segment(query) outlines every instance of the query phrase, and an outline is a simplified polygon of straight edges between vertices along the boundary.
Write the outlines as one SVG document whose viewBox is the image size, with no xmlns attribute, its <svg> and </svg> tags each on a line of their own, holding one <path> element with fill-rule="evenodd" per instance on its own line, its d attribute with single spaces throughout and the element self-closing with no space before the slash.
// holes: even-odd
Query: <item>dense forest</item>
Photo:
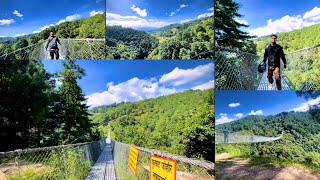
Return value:
<svg viewBox="0 0 320 180">
<path fill-rule="evenodd" d="M 61 38 L 105 38 L 105 15 L 101 14 L 97 14 L 97 15 L 90 17 L 70 22 L 67 21 L 55 26 L 51 26 L 38 33 L 28 35 L 14 38 L 0 38 L 0 56 L 21 48 L 38 43 L 39 42 L 48 39 L 50 31 L 56 32 L 56 37 Z"/>
<path fill-rule="evenodd" d="M 304 164 L 311 167 L 320 169 L 320 109 L 313 109 L 308 112 L 284 112 L 276 115 L 266 116 L 248 116 L 237 121 L 216 126 L 216 131 L 222 132 L 221 131 L 226 128 L 231 131 L 244 132 L 242 133 L 260 135 L 269 137 L 281 134 L 282 128 L 284 131 L 284 136 L 279 140 L 271 142 L 242 145 L 220 145 L 216 146 L 216 153 L 219 154 L 225 152 L 231 152 L 236 149 L 241 149 L 239 156 L 249 156 L 252 158 L 275 158 L 281 161 L 286 161 Z"/>
<path fill-rule="evenodd" d="M 189 90 L 179 93 L 141 101 L 132 103 L 115 104 L 108 106 L 104 106 L 92 109 L 90 112 L 92 114 L 91 119 L 96 123 L 100 123 L 99 129 L 107 134 L 107 124 L 111 125 L 111 135 L 113 139 L 121 142 L 154 149 L 165 151 L 176 154 L 184 155 L 188 157 L 199 158 L 214 161 L 214 120 L 213 89 L 203 91 L 199 90 Z"/>
<path fill-rule="evenodd" d="M 43 64 L 39 61 L 13 61 L 0 61 L 0 136 L 1 142 L 0 151 L 6 151 L 18 149 L 30 148 L 83 142 L 97 140 L 100 136 L 97 129 L 94 128 L 94 124 L 89 120 L 88 107 L 82 102 L 86 99 L 80 87 L 77 83 L 77 80 L 82 78 L 85 74 L 85 70 L 71 61 L 63 62 L 64 69 L 58 73 L 52 74 L 45 71 Z M 55 85 L 58 79 L 62 82 L 61 86 Z"/>
<path fill-rule="evenodd" d="M 119 26 L 107 26 L 107 58 L 110 59 L 213 59 L 214 41 L 214 19 L 213 16 L 180 24 L 174 24 L 158 29 L 147 32 L 126 28 Z"/>
</svg>

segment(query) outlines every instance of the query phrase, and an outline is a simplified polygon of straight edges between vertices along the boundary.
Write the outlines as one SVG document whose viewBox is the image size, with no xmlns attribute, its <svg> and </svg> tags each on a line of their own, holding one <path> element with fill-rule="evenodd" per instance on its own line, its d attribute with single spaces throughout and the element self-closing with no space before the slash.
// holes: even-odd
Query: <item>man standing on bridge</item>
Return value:
<svg viewBox="0 0 320 180">
<path fill-rule="evenodd" d="M 54 32 L 52 31 L 50 31 L 50 35 L 47 42 L 46 46 L 46 50 L 47 50 L 49 46 L 49 48 L 51 59 L 54 59 L 54 53 L 56 57 L 56 59 L 59 59 L 59 53 L 58 42 L 61 46 L 61 44 L 58 38 L 54 36 Z"/>
<path fill-rule="evenodd" d="M 281 58 L 284 64 L 284 68 L 286 68 L 286 59 L 282 47 L 276 43 L 277 39 L 277 36 L 273 34 L 270 38 L 270 42 L 265 49 L 264 57 L 263 61 L 265 64 L 267 59 L 268 61 L 268 73 L 267 77 L 270 84 L 269 83 L 269 87 L 270 91 L 272 89 L 272 85 L 274 81 L 273 77 L 273 73 L 275 76 L 277 89 L 280 90 L 282 89 L 281 83 L 280 64 L 280 58 Z"/>
</svg>

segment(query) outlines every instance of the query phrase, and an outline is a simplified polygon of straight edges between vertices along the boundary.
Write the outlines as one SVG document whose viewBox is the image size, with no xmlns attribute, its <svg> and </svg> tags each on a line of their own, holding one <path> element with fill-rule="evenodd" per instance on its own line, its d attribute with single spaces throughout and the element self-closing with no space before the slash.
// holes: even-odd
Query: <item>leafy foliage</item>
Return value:
<svg viewBox="0 0 320 180">
<path fill-rule="evenodd" d="M 189 90 L 184 92 L 152 99 L 145 100 L 133 103 L 125 103 L 117 106 L 109 107 L 100 107 L 93 110 L 94 114 L 103 114 L 105 118 L 104 124 L 110 123 L 112 131 L 110 135 L 118 141 L 144 147 L 156 149 L 196 158 L 203 158 L 207 160 L 214 161 L 214 128 L 213 95 L 213 89 L 203 91 L 197 90 Z M 92 121 L 102 121 L 100 119 Z M 92 116 L 96 118 L 97 116 Z"/>
</svg>

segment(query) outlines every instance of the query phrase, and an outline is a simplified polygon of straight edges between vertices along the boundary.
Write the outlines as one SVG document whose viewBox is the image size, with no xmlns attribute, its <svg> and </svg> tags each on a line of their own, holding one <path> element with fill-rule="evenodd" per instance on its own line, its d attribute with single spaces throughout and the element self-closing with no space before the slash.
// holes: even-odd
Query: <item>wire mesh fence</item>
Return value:
<svg viewBox="0 0 320 180">
<path fill-rule="evenodd" d="M 215 49 L 215 87 L 219 90 L 254 90 L 258 89 L 263 90 L 268 90 L 267 73 L 261 74 L 257 71 L 257 66 L 261 63 L 263 58 L 259 56 L 245 52 L 239 51 L 238 49 L 226 47 L 216 46 Z M 291 89 L 296 90 L 315 90 L 320 88 L 320 44 L 314 46 L 305 48 L 288 54 L 286 55 L 287 63 L 287 67 L 285 70 L 282 62 L 279 70 L 281 70 L 283 89 L 287 90 Z M 276 88 L 273 86 L 272 90 Z"/>
<path fill-rule="evenodd" d="M 56 180 L 66 179 L 73 180 L 78 180 L 85 179 L 89 172 L 93 164 L 97 159 L 105 146 L 105 140 L 100 141 L 67 145 L 30 149 L 18 150 L 7 152 L 0 152 L 0 180 L 27 180 L 31 179 L 36 180 L 45 180 L 49 179 Z"/>
<path fill-rule="evenodd" d="M 259 84 L 259 82 L 262 76 L 257 70 L 257 65 L 263 60 L 259 56 L 252 54 L 240 51 L 236 49 L 226 47 L 216 46 L 215 49 L 215 88 L 219 90 L 256 90 Z"/>
<path fill-rule="evenodd" d="M 247 133 L 248 132 L 244 132 L 238 131 L 240 132 L 226 131 L 216 131 L 215 134 L 215 144 L 232 144 L 251 143 L 256 143 L 273 141 L 281 139 L 283 135 L 283 131 L 281 135 L 274 137 L 269 137 L 256 135 Z"/>
<path fill-rule="evenodd" d="M 177 162 L 176 176 L 177 180 L 188 180 L 192 179 L 203 180 L 212 180 L 214 177 L 214 164 L 210 162 L 206 161 L 197 160 L 162 152 L 155 150 L 145 149 L 147 148 L 135 147 L 139 150 L 137 170 L 136 176 L 132 174 L 128 167 L 128 158 L 130 149 L 130 145 L 121 143 L 120 142 L 112 141 L 112 147 L 113 151 L 114 163 L 116 174 L 117 179 L 122 180 L 148 180 L 150 177 L 150 159 L 152 155 L 154 155 L 171 159 L 176 160 Z"/>
<path fill-rule="evenodd" d="M 106 59 L 106 50 L 105 39 L 60 39 L 61 45 L 58 45 L 59 51 L 59 55 L 60 55 L 59 59 L 67 60 L 90 59 Z M 21 60 L 40 60 L 51 59 L 50 52 L 46 48 L 46 41 L 41 41 L 41 42 L 19 49 L 10 53 L 6 54 L 0 56 L 0 60 L 14 60 L 12 59 Z M 53 58 L 56 59 L 56 57 Z"/>
</svg>

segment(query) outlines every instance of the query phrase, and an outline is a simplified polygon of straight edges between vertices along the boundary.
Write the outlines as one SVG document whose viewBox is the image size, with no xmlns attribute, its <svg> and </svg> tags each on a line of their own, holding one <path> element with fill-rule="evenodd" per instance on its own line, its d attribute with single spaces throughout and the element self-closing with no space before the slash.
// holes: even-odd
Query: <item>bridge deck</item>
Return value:
<svg viewBox="0 0 320 180">
<path fill-rule="evenodd" d="M 275 80 L 272 86 L 272 89 L 269 89 L 269 82 L 267 78 L 267 73 L 265 72 L 262 77 L 261 79 L 257 90 L 277 90 Z M 282 76 L 281 78 L 282 90 L 291 90 L 289 86 L 286 82 Z"/>
<path fill-rule="evenodd" d="M 107 144 L 102 152 L 99 157 L 95 164 L 92 168 L 88 176 L 87 176 L 86 180 L 116 180 L 114 164 L 113 160 L 111 144 Z"/>
</svg>

